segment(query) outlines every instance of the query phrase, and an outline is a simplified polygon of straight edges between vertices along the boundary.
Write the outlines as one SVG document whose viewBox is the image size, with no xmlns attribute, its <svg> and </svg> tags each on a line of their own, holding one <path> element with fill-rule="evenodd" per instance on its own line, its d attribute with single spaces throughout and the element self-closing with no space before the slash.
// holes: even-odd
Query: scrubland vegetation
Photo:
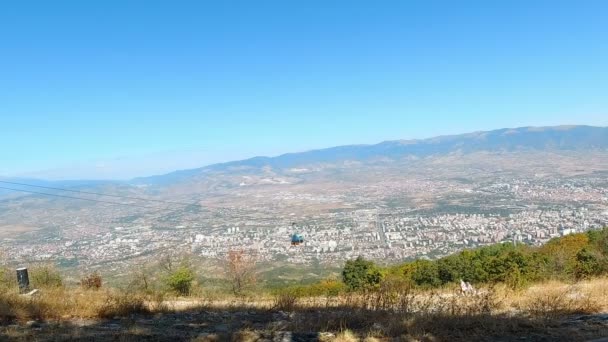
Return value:
<svg viewBox="0 0 608 342">
<path fill-rule="evenodd" d="M 505 244 L 464 251 L 438 260 L 419 260 L 389 267 L 382 267 L 362 258 L 346 262 L 340 279 L 328 279 L 309 285 L 299 285 L 266 290 L 255 281 L 255 260 L 242 251 L 231 253 L 226 261 L 225 274 L 229 286 L 222 290 L 210 290 L 197 280 L 197 270 L 188 258 L 166 258 L 160 261 L 155 273 L 143 268 L 134 270 L 131 281 L 125 286 L 113 288 L 104 285 L 100 275 L 96 273 L 84 275 L 77 286 L 67 284 L 58 270 L 51 265 L 35 265 L 30 268 L 31 286 L 41 291 L 33 296 L 18 295 L 12 269 L 3 269 L 0 274 L 0 321 L 4 327 L 27 322 L 70 322 L 81 318 L 100 322 L 127 319 L 134 323 L 138 317 L 172 317 L 178 322 L 181 316 L 212 321 L 207 327 L 209 334 L 202 337 L 195 330 L 177 337 L 186 339 L 219 340 L 229 339 L 249 341 L 264 340 L 267 332 L 289 331 L 296 333 L 313 333 L 320 340 L 351 341 L 359 340 L 372 341 L 396 337 L 406 341 L 416 341 L 511 339 L 524 335 L 530 339 L 581 340 L 608 335 L 608 316 L 598 323 L 593 319 L 608 310 L 608 229 L 556 238 L 542 247 L 518 246 Z M 155 333 L 144 328 L 112 333 L 109 339 L 125 334 L 134 339 L 171 337 L 168 329 Z M 7 330 L 2 332 L 17 339 L 32 337 L 33 331 Z M 473 284 L 477 290 L 462 294 L 459 284 L 461 279 Z M 213 326 L 222 326 L 223 331 L 215 331 Z"/>
</svg>

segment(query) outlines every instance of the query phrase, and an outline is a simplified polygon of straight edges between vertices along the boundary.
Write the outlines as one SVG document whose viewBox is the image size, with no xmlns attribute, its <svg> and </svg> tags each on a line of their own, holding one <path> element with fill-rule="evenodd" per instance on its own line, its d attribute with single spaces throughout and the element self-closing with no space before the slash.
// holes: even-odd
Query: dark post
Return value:
<svg viewBox="0 0 608 342">
<path fill-rule="evenodd" d="M 29 279 L 28 272 L 27 268 L 20 268 L 16 270 L 17 274 L 17 279 L 20 293 L 25 293 L 29 291 Z"/>
</svg>

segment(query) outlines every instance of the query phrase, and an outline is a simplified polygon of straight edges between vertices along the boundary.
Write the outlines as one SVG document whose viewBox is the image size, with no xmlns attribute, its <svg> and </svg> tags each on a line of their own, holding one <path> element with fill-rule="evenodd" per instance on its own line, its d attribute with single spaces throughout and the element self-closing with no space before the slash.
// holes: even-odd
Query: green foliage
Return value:
<svg viewBox="0 0 608 342">
<path fill-rule="evenodd" d="M 587 232 L 588 239 L 590 245 L 592 245 L 594 249 L 598 251 L 604 255 L 608 255 L 608 228 L 600 230 L 592 230 Z"/>
<path fill-rule="evenodd" d="M 189 295 L 191 291 L 192 287 L 192 283 L 194 280 L 194 273 L 189 267 L 185 266 L 180 266 L 169 274 L 166 279 L 166 285 L 173 291 L 180 295 Z"/>
<path fill-rule="evenodd" d="M 320 296 L 329 297 L 333 297 L 337 296 L 346 292 L 348 288 L 344 283 L 337 280 L 331 279 L 326 279 L 313 284 L 305 285 L 292 286 L 281 289 L 277 291 L 276 290 L 277 294 L 282 294 L 286 293 L 296 297 L 316 297 Z"/>
<path fill-rule="evenodd" d="M 378 285 L 382 279 L 382 275 L 378 267 L 371 261 L 366 260 L 360 256 L 353 260 L 348 260 L 346 263 L 342 272 L 342 279 L 347 288 L 352 291 L 363 290 L 372 288 Z"/>
<path fill-rule="evenodd" d="M 13 288 L 17 286 L 16 282 L 16 278 L 9 268 L 1 266 L 0 267 L 0 293 L 1 293 L 11 288 Z"/>
<path fill-rule="evenodd" d="M 485 283 L 504 283 L 515 290 L 530 282 L 553 278 L 569 281 L 608 273 L 608 228 L 582 233 L 569 235 L 551 240 L 545 245 L 538 247 L 520 245 L 516 246 L 510 243 L 498 244 L 464 251 L 432 261 L 428 260 L 418 260 L 391 267 L 384 271 L 387 275 L 418 287 L 431 288 L 451 283 L 458 283 L 461 279 L 474 284 Z M 376 286 L 382 278 L 381 273 L 372 262 L 360 258 L 347 262 L 343 271 L 343 280 L 349 290 L 358 290 Z"/>
<path fill-rule="evenodd" d="M 603 257 L 599 251 L 594 251 L 586 247 L 579 251 L 576 255 L 576 263 L 574 269 L 574 274 L 577 279 L 581 279 L 599 275 L 606 271 L 605 262 L 605 257 Z"/>
<path fill-rule="evenodd" d="M 415 284 L 422 287 L 436 287 L 442 284 L 441 280 L 439 276 L 439 269 L 437 263 L 432 261 L 424 260 L 418 260 L 413 263 L 414 266 L 410 278 L 413 282 Z"/>
<path fill-rule="evenodd" d="M 54 267 L 49 265 L 42 265 L 34 267 L 30 270 L 30 276 L 33 287 L 46 288 L 54 288 L 63 286 L 63 282 L 62 277 L 58 270 Z"/>
</svg>

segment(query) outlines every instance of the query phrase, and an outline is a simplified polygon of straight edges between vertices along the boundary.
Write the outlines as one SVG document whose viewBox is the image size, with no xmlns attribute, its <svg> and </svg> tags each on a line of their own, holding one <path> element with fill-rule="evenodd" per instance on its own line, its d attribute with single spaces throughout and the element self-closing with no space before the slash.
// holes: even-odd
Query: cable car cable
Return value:
<svg viewBox="0 0 608 342">
<path fill-rule="evenodd" d="M 16 185 L 46 189 L 77 193 L 111 197 L 128 199 L 144 201 L 164 203 L 170 204 L 189 205 L 199 205 L 196 203 L 189 203 L 172 201 L 168 201 L 162 200 L 137 197 L 118 195 L 106 194 L 102 193 L 85 191 L 53 187 L 37 185 L 16 182 L 4 181 L 0 180 L 0 183 Z"/>
<path fill-rule="evenodd" d="M 117 202 L 100 200 L 85 198 L 72 196 L 53 194 L 33 191 L 21 189 L 17 189 L 5 187 L 0 186 L 0 189 L 15 191 L 48 196 L 65 198 L 72 199 L 82 200 L 86 201 L 102 203 L 108 204 L 119 205 L 134 207 L 144 208 L 159 209 L 159 207 L 149 206 Z"/>
</svg>

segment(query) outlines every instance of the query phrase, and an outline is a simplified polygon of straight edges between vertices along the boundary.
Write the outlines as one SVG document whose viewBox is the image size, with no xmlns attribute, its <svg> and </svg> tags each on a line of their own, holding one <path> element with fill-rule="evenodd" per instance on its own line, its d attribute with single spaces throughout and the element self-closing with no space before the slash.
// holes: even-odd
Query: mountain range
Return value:
<svg viewBox="0 0 608 342">
<path fill-rule="evenodd" d="M 274 157 L 256 157 L 244 160 L 216 164 L 194 169 L 176 171 L 165 175 L 137 178 L 131 181 L 135 184 L 154 184 L 159 185 L 182 181 L 210 172 L 224 172 L 260 169 L 267 167 L 279 170 L 298 168 L 309 168 L 313 166 L 332 164 L 349 161 L 364 162 L 387 161 L 395 161 L 445 155 L 453 153 L 470 154 L 476 152 L 496 152 L 573 151 L 608 150 L 608 127 L 600 127 L 573 125 L 567 126 L 507 128 L 497 130 L 445 136 L 416 140 L 405 140 L 387 141 L 372 145 L 349 145 L 295 153 L 289 153 Z"/>
<path fill-rule="evenodd" d="M 399 167 L 415 164 L 415 161 L 456 155 L 469 156 L 478 153 L 489 153 L 495 156 L 507 153 L 524 155 L 532 153 L 541 153 L 604 152 L 608 151 L 608 127 L 598 127 L 578 125 L 564 126 L 506 128 L 496 130 L 435 137 L 426 139 L 386 141 L 371 145 L 349 145 L 309 151 L 285 154 L 273 157 L 258 156 L 248 159 L 204 166 L 200 168 L 175 171 L 167 174 L 136 178 L 126 181 L 51 181 L 35 179 L 0 178 L 0 180 L 47 186 L 78 188 L 104 187 L 110 185 L 126 187 L 139 186 L 147 186 L 161 188 L 192 182 L 203 182 L 209 180 L 217 180 L 218 176 L 224 176 L 223 184 L 227 184 L 226 179 L 229 175 L 240 177 L 251 175 L 259 175 L 299 177 L 312 171 L 324 171 L 349 168 L 354 165 L 379 165 Z M 230 183 L 234 186 L 243 183 L 234 178 Z M 9 193 L 0 188 L 0 195 Z M 270 185 L 279 182 L 266 181 Z M 209 187 L 199 188 L 208 191 Z"/>
</svg>

